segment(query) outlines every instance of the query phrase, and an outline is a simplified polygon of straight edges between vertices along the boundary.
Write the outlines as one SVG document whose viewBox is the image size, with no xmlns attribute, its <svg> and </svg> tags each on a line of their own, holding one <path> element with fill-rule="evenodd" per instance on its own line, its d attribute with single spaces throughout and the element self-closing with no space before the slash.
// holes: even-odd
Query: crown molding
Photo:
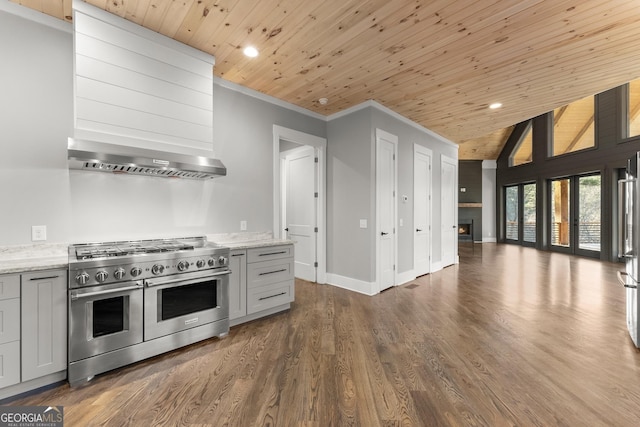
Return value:
<svg viewBox="0 0 640 427">
<path fill-rule="evenodd" d="M 326 121 L 326 116 L 316 113 L 312 111 L 274 97 L 257 91 L 239 84 L 228 81 L 219 77 L 214 76 L 214 83 L 222 87 L 244 94 L 271 104 L 297 112 L 319 120 Z"/>
<path fill-rule="evenodd" d="M 458 144 L 453 142 L 433 131 L 409 119 L 374 100 L 368 100 L 362 103 L 333 114 L 327 117 L 327 122 L 346 116 L 360 110 L 367 108 L 374 108 L 393 117 L 398 120 L 418 130 L 427 134 L 457 150 L 459 148 Z"/>
</svg>

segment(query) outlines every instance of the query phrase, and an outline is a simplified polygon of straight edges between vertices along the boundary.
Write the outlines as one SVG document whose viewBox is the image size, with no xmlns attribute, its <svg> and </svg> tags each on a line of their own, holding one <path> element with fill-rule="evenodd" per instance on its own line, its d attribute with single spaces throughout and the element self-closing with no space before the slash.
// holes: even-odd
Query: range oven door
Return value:
<svg viewBox="0 0 640 427">
<path fill-rule="evenodd" d="M 69 361 L 73 362 L 139 343 L 143 341 L 143 281 L 135 281 L 123 283 L 74 289 L 69 289 Z"/>
<path fill-rule="evenodd" d="M 228 292 L 229 270 L 217 271 L 208 270 L 199 272 L 187 273 L 145 280 L 144 340 L 146 341 L 227 318 L 229 313 Z"/>
</svg>

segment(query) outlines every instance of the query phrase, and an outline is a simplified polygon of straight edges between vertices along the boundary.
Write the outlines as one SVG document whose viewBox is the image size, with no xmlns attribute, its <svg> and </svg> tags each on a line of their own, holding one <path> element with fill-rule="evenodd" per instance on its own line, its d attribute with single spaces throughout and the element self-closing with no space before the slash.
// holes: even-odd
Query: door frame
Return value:
<svg viewBox="0 0 640 427">
<path fill-rule="evenodd" d="M 414 206 L 413 229 L 416 230 L 416 218 L 417 214 L 416 209 L 417 192 L 416 177 L 416 160 L 417 154 L 422 154 L 429 157 L 429 168 L 428 175 L 429 179 L 428 196 L 428 204 L 427 209 L 429 217 L 428 228 L 429 243 L 428 247 L 429 255 L 429 262 L 427 274 L 431 274 L 432 270 L 433 233 L 432 224 L 433 226 L 433 214 L 432 209 L 433 205 L 432 201 L 433 185 L 432 165 L 433 163 L 433 151 L 421 145 L 414 143 L 414 177 L 413 175 L 414 183 Z M 416 244 L 415 233 L 414 236 L 414 271 L 416 268 Z"/>
<path fill-rule="evenodd" d="M 316 256 L 318 264 L 316 272 L 317 283 L 325 285 L 327 272 L 326 263 L 326 196 L 326 160 L 327 139 L 274 124 L 273 130 L 273 234 L 276 239 L 282 238 L 281 208 L 282 210 L 281 183 L 280 141 L 287 141 L 302 145 L 314 146 L 318 161 L 316 181 L 318 194 L 316 206 L 316 218 L 318 230 L 316 242 Z"/>
<path fill-rule="evenodd" d="M 456 229 L 458 225 L 458 160 L 441 154 L 440 168 L 441 166 L 441 176 L 444 169 L 443 167 L 444 163 L 451 164 L 454 168 L 454 181 L 452 187 L 454 220 L 453 223 Z M 446 266 L 444 262 L 445 244 L 444 234 L 441 227 L 441 268 L 451 265 L 459 264 L 458 241 L 457 231 L 455 234 L 454 232 L 453 247 L 453 264 L 447 264 Z M 444 218 L 443 205 L 441 205 L 441 222 L 444 223 L 443 218 Z M 440 182 L 441 192 L 444 192 L 444 182 Z M 441 193 L 441 201 L 444 196 Z"/>
<path fill-rule="evenodd" d="M 398 146 L 398 137 L 376 127 L 375 132 L 376 174 L 375 172 L 376 182 L 375 192 L 376 198 L 376 223 L 375 232 L 376 254 L 376 268 L 375 293 L 381 292 L 382 268 L 382 263 L 378 262 L 381 258 L 382 246 L 380 240 L 381 231 L 380 214 L 379 216 L 380 209 L 379 204 L 380 198 L 378 194 L 380 188 L 379 181 L 381 177 L 378 170 L 378 159 L 379 155 L 378 150 L 379 141 L 384 140 L 392 144 L 393 148 L 394 163 L 393 180 L 394 178 L 393 189 L 394 194 L 393 225 L 392 242 L 394 254 L 393 266 L 393 282 L 392 287 L 398 284 L 397 258 L 398 254 L 397 247 L 397 229 L 398 207 L 397 199 L 398 187 L 398 170 L 397 166 Z"/>
</svg>

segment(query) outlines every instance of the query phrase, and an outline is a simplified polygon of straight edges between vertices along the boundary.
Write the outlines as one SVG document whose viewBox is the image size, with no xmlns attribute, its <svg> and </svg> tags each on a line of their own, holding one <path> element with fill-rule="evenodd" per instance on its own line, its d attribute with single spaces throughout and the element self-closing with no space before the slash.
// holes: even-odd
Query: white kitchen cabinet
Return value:
<svg viewBox="0 0 640 427">
<path fill-rule="evenodd" d="M 0 278 L 0 388 L 10 386 L 20 382 L 20 275 L 2 275 Z"/>
<path fill-rule="evenodd" d="M 247 250 L 234 250 L 230 252 L 229 266 L 231 270 L 231 274 L 229 280 L 229 319 L 232 320 L 245 316 L 247 313 L 247 301 L 246 297 L 247 291 L 246 272 L 247 254 Z"/>
<path fill-rule="evenodd" d="M 294 248 L 292 244 L 265 246 L 232 251 L 230 261 L 232 273 L 230 277 L 230 322 L 232 326 L 266 316 L 289 309 L 294 299 Z"/>
<path fill-rule="evenodd" d="M 21 275 L 21 309 L 22 332 L 21 347 L 22 351 L 21 362 L 21 378 L 22 382 L 57 372 L 65 370 L 67 366 L 67 291 L 66 270 L 48 270 Z"/>
</svg>

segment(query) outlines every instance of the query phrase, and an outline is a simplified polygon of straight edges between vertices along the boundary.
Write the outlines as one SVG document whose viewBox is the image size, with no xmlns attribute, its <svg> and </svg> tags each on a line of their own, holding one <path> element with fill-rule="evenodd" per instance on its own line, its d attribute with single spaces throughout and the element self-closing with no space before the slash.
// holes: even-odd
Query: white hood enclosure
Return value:
<svg viewBox="0 0 640 427">
<path fill-rule="evenodd" d="M 69 141 L 70 168 L 198 179 L 204 179 L 227 174 L 221 161 L 213 159 L 213 75 L 214 57 L 83 2 L 74 0 L 74 120 L 74 136 Z"/>
</svg>

